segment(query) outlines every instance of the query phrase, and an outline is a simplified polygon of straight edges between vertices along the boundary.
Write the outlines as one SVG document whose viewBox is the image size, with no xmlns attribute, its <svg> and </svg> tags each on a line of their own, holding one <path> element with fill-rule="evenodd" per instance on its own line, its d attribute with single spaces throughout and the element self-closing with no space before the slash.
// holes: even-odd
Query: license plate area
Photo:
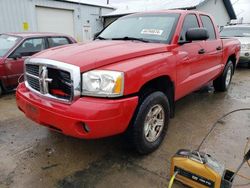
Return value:
<svg viewBox="0 0 250 188">
<path fill-rule="evenodd" d="M 28 103 L 27 105 L 26 103 L 26 115 L 30 118 L 35 121 L 37 121 L 40 115 L 39 109 L 33 105 Z"/>
</svg>

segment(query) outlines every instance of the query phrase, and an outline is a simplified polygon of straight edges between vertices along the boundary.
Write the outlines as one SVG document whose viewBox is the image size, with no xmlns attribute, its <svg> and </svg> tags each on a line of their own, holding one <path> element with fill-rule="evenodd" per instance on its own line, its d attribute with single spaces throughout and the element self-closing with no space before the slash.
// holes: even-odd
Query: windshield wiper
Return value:
<svg viewBox="0 0 250 188">
<path fill-rule="evenodd" d="M 116 38 L 111 38 L 111 40 L 134 40 L 143 42 L 147 42 L 145 43 L 149 42 L 149 41 L 142 38 L 128 37 L 127 35 L 126 37 Z"/>
<path fill-rule="evenodd" d="M 109 40 L 100 36 L 99 36 L 94 39 L 105 40 Z"/>
</svg>

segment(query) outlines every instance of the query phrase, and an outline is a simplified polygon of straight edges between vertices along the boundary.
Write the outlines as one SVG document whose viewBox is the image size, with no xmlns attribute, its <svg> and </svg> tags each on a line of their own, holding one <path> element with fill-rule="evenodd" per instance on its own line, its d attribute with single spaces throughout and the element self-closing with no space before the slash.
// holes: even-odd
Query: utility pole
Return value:
<svg viewBox="0 0 250 188">
<path fill-rule="evenodd" d="M 109 4 L 109 0 L 107 0 L 107 4 Z"/>
</svg>

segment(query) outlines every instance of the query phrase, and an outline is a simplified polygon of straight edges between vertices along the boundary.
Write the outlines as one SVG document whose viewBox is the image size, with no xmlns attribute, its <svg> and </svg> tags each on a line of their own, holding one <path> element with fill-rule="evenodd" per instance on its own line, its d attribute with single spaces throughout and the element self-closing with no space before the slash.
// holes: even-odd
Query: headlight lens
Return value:
<svg viewBox="0 0 250 188">
<path fill-rule="evenodd" d="M 82 95 L 92 96 L 105 97 L 116 97 L 121 96 L 123 95 L 124 83 L 124 74 L 125 73 L 116 71 L 100 70 L 94 70 L 82 74 Z"/>
<path fill-rule="evenodd" d="M 241 47 L 242 50 L 250 50 L 250 44 L 242 44 Z"/>
</svg>

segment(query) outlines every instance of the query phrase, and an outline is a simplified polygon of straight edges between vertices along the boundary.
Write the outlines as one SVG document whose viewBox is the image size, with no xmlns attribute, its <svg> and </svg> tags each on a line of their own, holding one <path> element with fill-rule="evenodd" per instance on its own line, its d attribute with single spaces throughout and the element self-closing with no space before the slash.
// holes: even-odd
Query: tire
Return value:
<svg viewBox="0 0 250 188">
<path fill-rule="evenodd" d="M 170 116 L 170 108 L 169 101 L 167 97 L 164 93 L 158 91 L 150 94 L 146 96 L 139 106 L 129 128 L 128 133 L 129 142 L 133 147 L 139 154 L 146 154 L 150 153 L 154 151 L 159 147 L 163 140 L 166 134 L 169 122 Z"/>
<path fill-rule="evenodd" d="M 228 61 L 227 65 L 226 65 L 222 74 L 222 75 L 215 80 L 214 80 L 213 84 L 215 91 L 222 92 L 223 92 L 227 91 L 230 85 L 232 78 L 234 70 L 234 67 L 232 61 Z"/>
</svg>

